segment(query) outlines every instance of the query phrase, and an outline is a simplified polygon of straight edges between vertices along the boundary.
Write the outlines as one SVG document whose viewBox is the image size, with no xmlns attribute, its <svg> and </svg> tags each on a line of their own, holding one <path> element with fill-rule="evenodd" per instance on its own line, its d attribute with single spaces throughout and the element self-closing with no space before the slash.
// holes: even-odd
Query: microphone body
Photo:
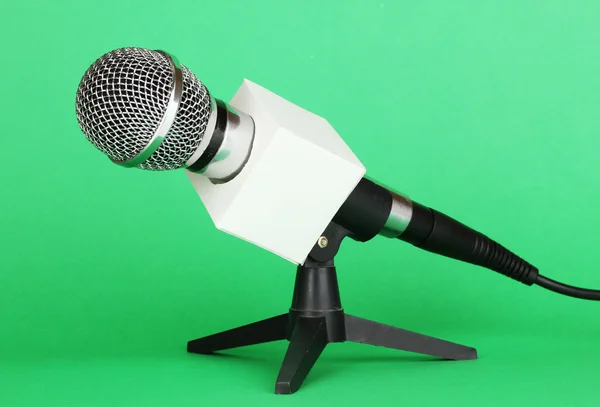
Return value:
<svg viewBox="0 0 600 407">
<path fill-rule="evenodd" d="M 76 100 L 77 119 L 87 139 L 120 166 L 152 170 L 184 169 L 217 228 L 257 245 L 298 264 L 303 263 L 320 235 L 332 221 L 347 229 L 354 240 L 367 241 L 378 235 L 403 240 L 428 251 L 491 269 L 527 284 L 532 284 L 537 277 L 537 269 L 482 234 L 439 212 L 415 202 L 364 177 L 366 169 L 326 120 L 245 79 L 230 103 L 214 98 L 203 84 L 173 56 L 165 52 L 136 48 L 124 48 L 107 53 L 91 65 L 80 82 Z"/>
<path fill-rule="evenodd" d="M 76 114 L 81 130 L 91 143 L 119 165 L 147 170 L 170 170 L 183 168 L 218 229 L 255 244 L 297 264 L 303 264 L 317 241 L 332 221 L 345 228 L 356 241 L 367 241 L 378 235 L 399 239 L 430 252 L 490 269 L 528 285 L 536 284 L 554 292 L 583 299 L 600 300 L 600 291 L 567 285 L 540 275 L 535 267 L 486 236 L 440 212 L 411 200 L 364 177 L 366 169 L 326 120 L 245 79 L 229 104 L 211 96 L 207 88 L 175 57 L 165 52 L 138 48 L 121 48 L 103 55 L 88 68 L 80 82 L 76 96 Z"/>
</svg>

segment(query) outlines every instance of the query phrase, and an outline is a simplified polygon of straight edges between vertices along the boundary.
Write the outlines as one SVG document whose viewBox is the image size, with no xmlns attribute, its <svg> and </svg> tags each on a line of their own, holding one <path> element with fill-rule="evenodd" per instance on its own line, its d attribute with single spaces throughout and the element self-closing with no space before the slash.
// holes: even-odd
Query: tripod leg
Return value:
<svg viewBox="0 0 600 407">
<path fill-rule="evenodd" d="M 188 342 L 187 351 L 192 353 L 207 354 L 217 351 L 250 345 L 286 339 L 286 331 L 288 320 L 288 314 L 284 314 L 212 335 L 194 340 Z"/>
<path fill-rule="evenodd" d="M 477 358 L 477 353 L 476 349 L 394 327 L 345 314 L 346 337 L 348 341 L 357 342 L 361 343 L 430 355 L 453 360 L 468 360 Z"/>
<path fill-rule="evenodd" d="M 294 328 L 286 354 L 276 382 L 275 394 L 291 394 L 298 390 L 327 344 L 326 323 L 324 318 L 307 318 L 299 317 Z"/>
</svg>

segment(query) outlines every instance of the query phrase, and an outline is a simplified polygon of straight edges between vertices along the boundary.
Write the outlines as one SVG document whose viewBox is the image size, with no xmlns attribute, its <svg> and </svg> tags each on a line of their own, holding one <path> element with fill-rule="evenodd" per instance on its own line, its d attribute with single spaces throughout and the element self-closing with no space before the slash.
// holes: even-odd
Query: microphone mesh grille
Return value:
<svg viewBox="0 0 600 407">
<path fill-rule="evenodd" d="M 79 85 L 76 97 L 76 111 L 78 122 L 86 138 L 97 148 L 102 151 L 113 160 L 122 161 L 133 158 L 145 148 L 157 129 L 165 113 L 173 85 L 173 73 L 168 57 L 159 52 L 141 48 L 122 48 L 107 53 L 94 62 L 85 73 Z M 167 170 L 179 168 L 189 159 L 199 146 L 205 131 L 211 111 L 209 90 L 186 67 L 182 65 L 183 81 L 182 95 L 175 119 L 162 144 L 147 160 L 140 164 L 138 168 L 149 170 Z"/>
</svg>

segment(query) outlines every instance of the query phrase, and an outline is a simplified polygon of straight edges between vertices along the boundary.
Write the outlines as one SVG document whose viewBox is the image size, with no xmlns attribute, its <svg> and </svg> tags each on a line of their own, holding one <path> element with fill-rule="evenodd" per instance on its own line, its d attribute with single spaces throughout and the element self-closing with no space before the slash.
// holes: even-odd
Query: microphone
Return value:
<svg viewBox="0 0 600 407">
<path fill-rule="evenodd" d="M 553 291 L 578 298 L 600 300 L 600 291 L 569 286 L 541 276 L 537 268 L 488 237 L 440 212 L 418 203 L 363 176 L 364 168 L 335 132 L 318 117 L 251 83 L 245 83 L 240 90 L 239 102 L 248 112 L 215 98 L 193 73 L 169 53 L 141 48 L 121 48 L 103 55 L 90 66 L 82 78 L 76 94 L 76 115 L 81 130 L 89 141 L 118 165 L 154 171 L 184 169 L 220 229 L 227 231 L 298 263 L 305 259 L 318 236 L 331 221 L 349 231 L 351 238 L 363 242 L 379 236 L 402 240 L 424 250 L 492 270 L 527 285 L 536 284 Z M 277 198 L 277 192 L 291 191 L 285 181 L 299 190 L 311 184 L 330 198 L 310 207 L 309 199 L 295 205 L 291 197 Z M 268 215 L 279 216 L 284 225 L 269 225 L 243 216 L 253 210 Z M 288 167 L 285 158 L 302 163 L 318 163 L 329 170 L 309 174 L 310 168 Z M 286 226 L 298 228 L 298 239 L 284 233 Z M 285 122 L 287 133 L 276 127 L 276 121 Z M 288 180 L 276 173 L 290 169 Z M 326 176 L 315 179 L 312 175 L 326 172 Z"/>
</svg>

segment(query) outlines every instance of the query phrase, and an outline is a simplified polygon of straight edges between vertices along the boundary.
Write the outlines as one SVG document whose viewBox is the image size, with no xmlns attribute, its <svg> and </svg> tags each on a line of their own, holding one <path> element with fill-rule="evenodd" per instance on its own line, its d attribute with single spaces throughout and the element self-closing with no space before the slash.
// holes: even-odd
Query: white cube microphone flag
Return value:
<svg viewBox="0 0 600 407">
<path fill-rule="evenodd" d="M 89 67 L 81 79 L 76 96 L 76 114 L 81 130 L 89 141 L 119 166 L 155 171 L 183 169 L 218 229 L 257 245 L 298 265 L 292 305 L 288 313 L 188 342 L 188 352 L 205 354 L 241 346 L 286 339 L 291 341 L 274 388 L 277 393 L 293 393 L 298 389 L 327 343 L 351 341 L 411 351 L 456 360 L 474 359 L 477 355 L 475 349 L 347 315 L 341 305 L 334 260 L 344 237 L 366 242 L 378 235 L 402 240 L 422 249 L 492 270 L 530 286 L 535 284 L 558 293 L 583 299 L 600 300 L 600 291 L 568 286 L 540 275 L 538 269 L 488 237 L 433 209 L 413 201 L 366 178 L 364 166 L 326 120 L 294 104 L 253 82 L 245 80 L 229 104 L 215 98 L 190 70 L 169 53 L 141 48 L 121 48 L 104 54 Z"/>
<path fill-rule="evenodd" d="M 317 240 L 364 175 L 365 169 L 346 144 L 326 120 L 289 102 L 258 85 L 245 80 L 229 104 L 237 112 L 244 112 L 253 118 L 255 124 L 252 151 L 242 171 L 233 179 L 225 183 L 214 183 L 206 175 L 185 171 L 208 211 L 217 228 L 257 245 L 297 264 L 303 263 Z"/>
</svg>

